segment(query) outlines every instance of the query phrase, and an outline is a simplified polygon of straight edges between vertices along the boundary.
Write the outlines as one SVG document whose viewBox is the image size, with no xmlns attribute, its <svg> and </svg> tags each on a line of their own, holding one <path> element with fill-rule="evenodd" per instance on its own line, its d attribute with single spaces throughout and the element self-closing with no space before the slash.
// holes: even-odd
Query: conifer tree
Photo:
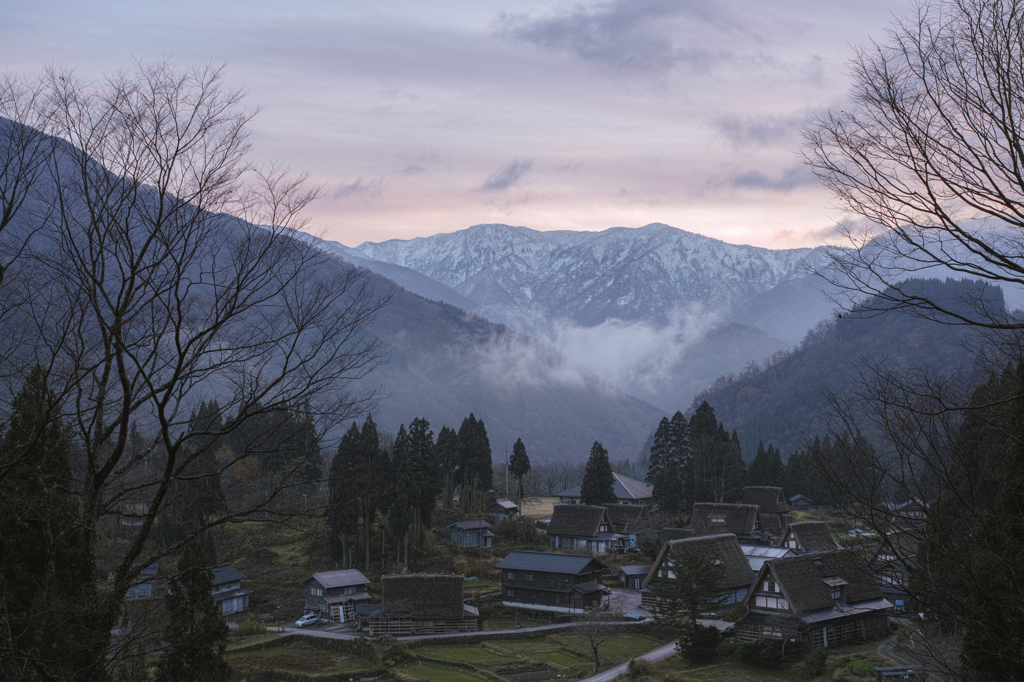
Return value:
<svg viewBox="0 0 1024 682">
<path fill-rule="evenodd" d="M 524 445 L 521 438 L 518 438 L 513 447 L 512 455 L 509 461 L 509 471 L 515 478 L 517 482 L 517 488 L 518 494 L 517 503 L 521 509 L 524 491 L 523 488 L 523 479 L 531 470 L 531 464 Z"/>
<path fill-rule="evenodd" d="M 607 452 L 599 442 L 595 441 L 592 447 L 585 471 L 581 488 L 581 500 L 582 504 L 599 505 L 617 502 L 614 491 L 614 478 Z"/>
<path fill-rule="evenodd" d="M 694 479 L 693 456 L 691 440 L 691 428 L 682 412 L 678 411 L 673 416 L 670 424 L 674 455 L 676 463 L 678 481 L 679 507 L 681 512 L 688 514 L 693 505 L 694 485 Z"/>
<path fill-rule="evenodd" d="M 754 486 L 768 486 L 783 487 L 784 479 L 784 472 L 783 465 L 779 451 L 770 445 L 765 449 L 763 442 L 759 442 L 757 453 L 750 465 L 748 472 L 748 484 Z"/>
<path fill-rule="evenodd" d="M 464 510 L 471 511 L 479 511 L 484 499 L 483 493 L 493 486 L 493 469 L 491 449 L 483 420 L 477 420 L 472 412 L 464 421 L 458 433 L 459 469 L 457 475 L 457 480 L 460 490 L 460 503 Z"/>
<path fill-rule="evenodd" d="M 422 418 L 416 418 L 411 422 L 409 430 L 409 452 L 416 478 L 416 492 L 414 499 L 419 536 L 431 525 L 432 516 L 438 497 L 442 491 L 441 469 L 436 458 L 432 432 L 429 427 L 429 422 Z"/>
<path fill-rule="evenodd" d="M 351 550 L 349 544 L 351 539 L 357 536 L 361 511 L 361 501 L 358 487 L 360 471 L 358 459 L 359 453 L 360 430 L 354 421 L 350 428 L 341 439 L 337 452 L 331 464 L 328 481 L 329 489 L 329 499 L 325 513 L 330 534 L 331 556 L 336 561 L 341 561 L 343 566 L 351 566 Z"/>
<path fill-rule="evenodd" d="M 212 575 L 206 567 L 205 554 L 199 542 L 194 539 L 186 544 L 178 563 L 177 574 L 171 579 L 165 599 L 169 619 L 165 635 L 170 645 L 158 664 L 156 682 L 178 682 L 182 680 L 193 682 L 226 682 L 230 676 L 230 669 L 224 658 L 227 643 L 228 627 L 221 617 L 212 594 Z"/>
<path fill-rule="evenodd" d="M 95 641 L 88 627 L 95 600 L 95 579 L 91 572 L 92 559 L 81 536 L 80 509 L 74 494 L 69 442 L 60 416 L 60 405 L 48 387 L 44 371 L 36 366 L 15 399 L 9 428 L 0 441 L 0 540 L 0 672 L 5 679 L 87 679 L 95 674 L 96 653 L 103 643 Z"/>
<path fill-rule="evenodd" d="M 454 491 L 458 484 L 459 464 L 459 446 L 457 432 L 443 425 L 434 444 L 433 458 L 440 473 L 444 508 L 452 508 Z"/>
</svg>

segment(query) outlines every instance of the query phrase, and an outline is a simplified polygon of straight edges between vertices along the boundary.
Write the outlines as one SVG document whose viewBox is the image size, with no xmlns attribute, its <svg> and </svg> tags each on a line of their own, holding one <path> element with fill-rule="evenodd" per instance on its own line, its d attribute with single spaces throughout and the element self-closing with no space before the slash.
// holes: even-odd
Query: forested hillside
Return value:
<svg viewBox="0 0 1024 682">
<path fill-rule="evenodd" d="M 801 445 L 803 439 L 822 432 L 826 392 L 842 393 L 856 386 L 864 372 L 870 372 L 872 367 L 890 371 L 927 367 L 932 372 L 972 371 L 972 357 L 964 344 L 964 328 L 928 320 L 900 310 L 865 313 L 864 309 L 879 308 L 877 302 L 867 301 L 863 307 L 821 323 L 807 335 L 794 351 L 776 356 L 764 365 L 750 367 L 741 374 L 721 377 L 714 385 L 697 396 L 691 411 L 704 400 L 713 405 L 720 419 L 738 432 L 746 461 L 752 461 L 759 442 L 774 444 L 786 457 Z M 990 308 L 1004 308 L 1001 289 L 972 280 L 918 280 L 921 294 L 947 301 L 953 305 L 983 296 Z"/>
</svg>

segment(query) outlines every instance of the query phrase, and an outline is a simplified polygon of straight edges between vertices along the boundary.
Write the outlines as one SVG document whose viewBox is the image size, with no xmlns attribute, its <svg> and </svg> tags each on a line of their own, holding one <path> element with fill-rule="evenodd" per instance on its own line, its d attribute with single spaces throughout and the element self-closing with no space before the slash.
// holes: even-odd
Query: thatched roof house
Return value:
<svg viewBox="0 0 1024 682">
<path fill-rule="evenodd" d="M 381 577 L 382 591 L 382 602 L 379 607 L 368 614 L 368 624 L 371 635 L 389 634 L 394 635 L 463 632 L 474 632 L 478 630 L 479 611 L 474 607 L 464 603 L 464 576 L 447 574 L 406 574 Z"/>
<path fill-rule="evenodd" d="M 768 638 L 799 636 L 813 646 L 830 646 L 842 642 L 862 639 L 885 630 L 893 604 L 887 600 L 874 580 L 862 556 L 855 551 L 836 551 L 823 553 L 808 554 L 765 562 L 753 587 L 743 602 L 744 614 L 737 623 L 737 638 L 746 641 Z M 783 624 L 795 621 L 799 624 L 799 633 L 786 632 Z"/>
<path fill-rule="evenodd" d="M 618 504 L 607 504 L 603 505 L 607 511 L 614 531 L 621 534 L 636 534 L 639 526 L 650 521 L 650 513 L 647 507 L 642 505 Z"/>
<path fill-rule="evenodd" d="M 407 617 L 415 619 L 461 619 L 464 614 L 464 579 L 463 575 L 437 574 L 406 574 L 383 576 L 381 580 L 382 586 L 382 598 L 381 611 L 388 617 Z"/>
<path fill-rule="evenodd" d="M 826 552 L 840 549 L 839 545 L 833 538 L 825 523 L 820 521 L 790 523 L 787 527 L 779 544 L 780 546 L 797 550 L 801 552 Z"/>
<path fill-rule="evenodd" d="M 784 528 L 789 519 L 788 515 L 792 510 L 785 498 L 781 487 L 759 486 L 748 486 L 743 489 L 742 504 L 758 505 L 764 529 L 770 532 L 779 531 Z"/>
<path fill-rule="evenodd" d="M 758 505 L 721 503 L 694 503 L 690 526 L 693 530 L 695 536 L 703 536 L 730 533 L 736 535 L 741 542 L 755 543 L 765 541 L 759 515 Z"/>
<path fill-rule="evenodd" d="M 743 599 L 754 577 L 750 569 L 749 564 L 735 535 L 726 533 L 671 541 L 664 544 L 642 585 L 644 589 L 653 587 L 659 580 L 672 577 L 671 567 L 674 553 L 689 550 L 694 551 L 724 567 L 726 574 L 719 586 L 720 594 L 723 599 L 723 604 L 734 604 Z M 647 603 L 651 604 L 651 597 L 645 594 Z"/>
<path fill-rule="evenodd" d="M 571 549 L 585 549 L 592 552 L 606 552 L 622 546 L 623 535 L 615 533 L 607 509 L 602 506 L 566 504 L 558 504 L 553 506 L 553 512 L 547 531 L 551 546 L 556 548 Z"/>
</svg>

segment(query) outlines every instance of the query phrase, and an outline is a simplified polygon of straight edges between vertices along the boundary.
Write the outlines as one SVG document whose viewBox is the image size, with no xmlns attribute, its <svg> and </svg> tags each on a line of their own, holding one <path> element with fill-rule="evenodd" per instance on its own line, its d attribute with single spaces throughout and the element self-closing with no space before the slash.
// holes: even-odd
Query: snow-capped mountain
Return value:
<svg viewBox="0 0 1024 682">
<path fill-rule="evenodd" d="M 821 260 L 821 254 L 815 249 L 776 250 L 734 245 L 658 223 L 639 228 L 612 228 L 600 232 L 542 231 L 505 225 L 478 225 L 457 232 L 414 239 L 361 244 L 353 250 L 366 258 L 408 268 L 442 283 L 505 320 L 514 311 L 533 310 L 554 318 L 568 319 L 590 327 L 611 319 L 666 324 L 673 309 L 696 302 L 728 318 L 749 301 L 784 282 L 804 278 L 808 268 Z"/>
</svg>

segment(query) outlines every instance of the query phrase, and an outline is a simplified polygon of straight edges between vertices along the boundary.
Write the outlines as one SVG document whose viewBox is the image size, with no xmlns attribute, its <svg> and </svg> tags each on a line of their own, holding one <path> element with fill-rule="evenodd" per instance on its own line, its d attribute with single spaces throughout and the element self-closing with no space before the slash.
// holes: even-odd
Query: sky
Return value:
<svg viewBox="0 0 1024 682">
<path fill-rule="evenodd" d="M 847 65 L 857 47 L 881 40 L 894 20 L 913 11 L 912 0 L 733 0 L 620 0 L 572 3 L 473 0 L 342 2 L 337 0 L 122 2 L 108 1 L 0 0 L 0 70 L 33 74 L 50 64 L 67 65 L 88 79 L 130 68 L 139 60 L 224 64 L 226 85 L 246 91 L 246 105 L 262 107 L 252 124 L 255 157 L 307 171 L 324 195 L 309 207 L 314 231 L 346 245 L 426 236 L 483 223 L 522 225 L 539 230 L 597 230 L 659 222 L 733 243 L 783 249 L 824 243 L 843 216 L 802 165 L 800 129 L 827 111 L 847 106 L 851 82 Z"/>
</svg>

